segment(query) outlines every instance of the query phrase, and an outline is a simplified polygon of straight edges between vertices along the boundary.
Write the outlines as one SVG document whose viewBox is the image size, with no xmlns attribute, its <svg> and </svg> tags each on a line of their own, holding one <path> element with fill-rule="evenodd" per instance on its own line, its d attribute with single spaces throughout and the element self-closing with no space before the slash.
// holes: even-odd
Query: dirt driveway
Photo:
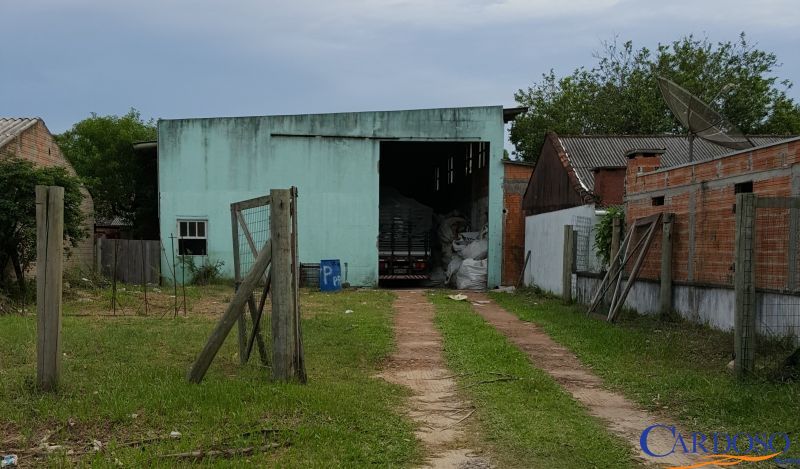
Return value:
<svg viewBox="0 0 800 469">
<path fill-rule="evenodd" d="M 394 322 L 397 348 L 381 375 L 387 381 L 411 388 L 413 394 L 409 400 L 407 410 L 411 418 L 418 424 L 417 437 L 425 446 L 427 467 L 442 468 L 477 469 L 492 467 L 485 458 L 477 454 L 468 444 L 465 431 L 465 422 L 475 409 L 457 395 L 457 385 L 451 373 L 445 366 L 442 354 L 442 339 L 433 322 L 435 310 L 423 291 L 398 290 L 394 305 L 396 312 Z"/>
<path fill-rule="evenodd" d="M 473 309 L 517 346 L 527 354 L 533 365 L 547 373 L 577 400 L 583 404 L 591 414 L 603 420 L 609 430 L 625 439 L 636 450 L 641 461 L 661 466 L 682 466 L 699 463 L 700 458 L 692 458 L 680 453 L 665 457 L 654 458 L 641 451 L 640 438 L 642 431 L 649 426 L 657 423 L 671 425 L 663 417 L 647 412 L 620 394 L 603 388 L 603 380 L 581 363 L 576 356 L 567 349 L 554 341 L 536 325 L 521 320 L 492 301 L 483 293 L 468 292 L 469 299 L 473 301 Z M 674 447 L 675 441 L 666 430 L 658 433 L 652 432 L 648 439 L 648 445 L 655 454 L 664 454 Z M 708 468 L 717 466 L 702 466 Z"/>
</svg>

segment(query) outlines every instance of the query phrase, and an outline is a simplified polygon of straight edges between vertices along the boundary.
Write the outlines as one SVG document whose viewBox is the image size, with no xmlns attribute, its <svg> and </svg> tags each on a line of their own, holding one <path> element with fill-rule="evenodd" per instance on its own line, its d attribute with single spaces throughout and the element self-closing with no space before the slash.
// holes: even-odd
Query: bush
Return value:
<svg viewBox="0 0 800 469">
<path fill-rule="evenodd" d="M 217 283 L 223 280 L 221 269 L 224 265 L 224 261 L 220 260 L 212 261 L 207 257 L 203 257 L 203 261 L 199 266 L 195 262 L 194 256 L 182 256 L 180 261 L 184 268 L 190 273 L 191 277 L 189 283 L 193 285 L 208 285 L 213 283 Z"/>
<path fill-rule="evenodd" d="M 606 214 L 602 216 L 595 228 L 595 236 L 594 247 L 598 257 L 604 266 L 608 266 L 611 260 L 610 256 L 613 222 L 614 218 L 619 218 L 622 222 L 622 228 L 623 234 L 625 229 L 624 224 L 625 219 L 623 206 L 611 206 L 606 209 Z"/>
</svg>

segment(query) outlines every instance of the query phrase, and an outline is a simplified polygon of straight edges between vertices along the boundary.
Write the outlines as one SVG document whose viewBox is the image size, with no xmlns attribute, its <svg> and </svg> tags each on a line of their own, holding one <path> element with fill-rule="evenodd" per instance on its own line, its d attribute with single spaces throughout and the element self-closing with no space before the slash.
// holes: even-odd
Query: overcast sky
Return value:
<svg viewBox="0 0 800 469">
<path fill-rule="evenodd" d="M 692 32 L 715 41 L 735 40 L 742 30 L 762 49 L 776 53 L 783 64 L 777 74 L 800 84 L 800 9 L 796 0 L 656 0 L 297 0 L 279 1 L 139 0 L 132 2 L 101 0 L 30 0 L 2 2 L 0 37 L 0 116 L 41 116 L 53 132 L 61 132 L 91 113 L 120 114 L 135 106 L 147 118 L 168 118 L 333 112 L 499 104 L 512 106 L 514 91 L 536 81 L 552 67 L 560 76 L 579 66 L 593 64 L 592 54 L 604 39 L 633 40 L 636 47 L 652 47 Z M 789 93 L 797 99 L 800 93 L 794 88 Z"/>
</svg>

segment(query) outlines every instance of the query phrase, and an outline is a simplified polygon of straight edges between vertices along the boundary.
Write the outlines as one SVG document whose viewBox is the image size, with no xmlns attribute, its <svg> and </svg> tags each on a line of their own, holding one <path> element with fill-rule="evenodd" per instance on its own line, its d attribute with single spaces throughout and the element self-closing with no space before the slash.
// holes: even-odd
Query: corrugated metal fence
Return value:
<svg viewBox="0 0 800 469">
<path fill-rule="evenodd" d="M 157 285 L 160 281 L 160 240 L 152 240 L 101 239 L 96 240 L 98 269 L 103 275 L 109 278 L 115 278 L 120 282 L 140 285 L 144 282 Z"/>
</svg>

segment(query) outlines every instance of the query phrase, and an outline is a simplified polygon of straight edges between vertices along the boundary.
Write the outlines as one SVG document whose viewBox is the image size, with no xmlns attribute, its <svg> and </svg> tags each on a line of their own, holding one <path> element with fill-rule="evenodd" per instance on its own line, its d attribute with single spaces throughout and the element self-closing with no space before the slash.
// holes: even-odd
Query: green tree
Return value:
<svg viewBox="0 0 800 469">
<path fill-rule="evenodd" d="M 56 137 L 63 153 L 82 179 L 93 197 L 96 215 L 108 219 L 119 217 L 137 227 L 144 229 L 156 229 L 153 210 L 157 205 L 156 176 L 149 171 L 150 165 L 134 152 L 132 143 L 156 139 L 156 128 L 153 120 L 143 121 L 138 110 L 132 109 L 123 116 L 99 116 L 93 113 L 90 117 L 77 123 L 69 130 Z"/>
<path fill-rule="evenodd" d="M 84 215 L 80 208 L 83 199 L 80 180 L 68 173 L 64 168 L 58 167 L 43 168 L 34 166 L 31 162 L 12 157 L 0 160 L 0 185 L 3 189 L 0 193 L 0 267 L 12 264 L 21 294 L 25 293 L 24 273 L 36 256 L 36 218 L 35 185 L 51 185 L 64 187 L 64 230 L 65 248 L 75 247 L 87 234 L 83 228 Z M 0 284 L 8 286 L 5 268 L 0 268 L 0 275 Z"/>
<path fill-rule="evenodd" d="M 672 79 L 715 107 L 734 124 L 747 134 L 763 133 L 800 134 L 800 106 L 786 94 L 792 83 L 773 74 L 780 65 L 775 54 L 759 50 L 750 44 L 743 32 L 735 42 L 711 43 L 707 38 L 697 39 L 690 35 L 668 44 L 659 44 L 655 52 L 645 48 L 636 50 L 630 40 L 620 45 L 615 41 L 603 43 L 602 49 L 593 55 L 597 61 L 592 69 L 578 68 L 567 76 L 558 78 L 553 71 L 543 75 L 541 81 L 515 94 L 515 100 L 531 109 L 512 123 L 510 139 L 516 145 L 518 157 L 535 162 L 547 131 L 577 134 L 642 134 L 686 132 L 674 118 L 661 97 L 656 80 L 659 75 Z"/>
</svg>

